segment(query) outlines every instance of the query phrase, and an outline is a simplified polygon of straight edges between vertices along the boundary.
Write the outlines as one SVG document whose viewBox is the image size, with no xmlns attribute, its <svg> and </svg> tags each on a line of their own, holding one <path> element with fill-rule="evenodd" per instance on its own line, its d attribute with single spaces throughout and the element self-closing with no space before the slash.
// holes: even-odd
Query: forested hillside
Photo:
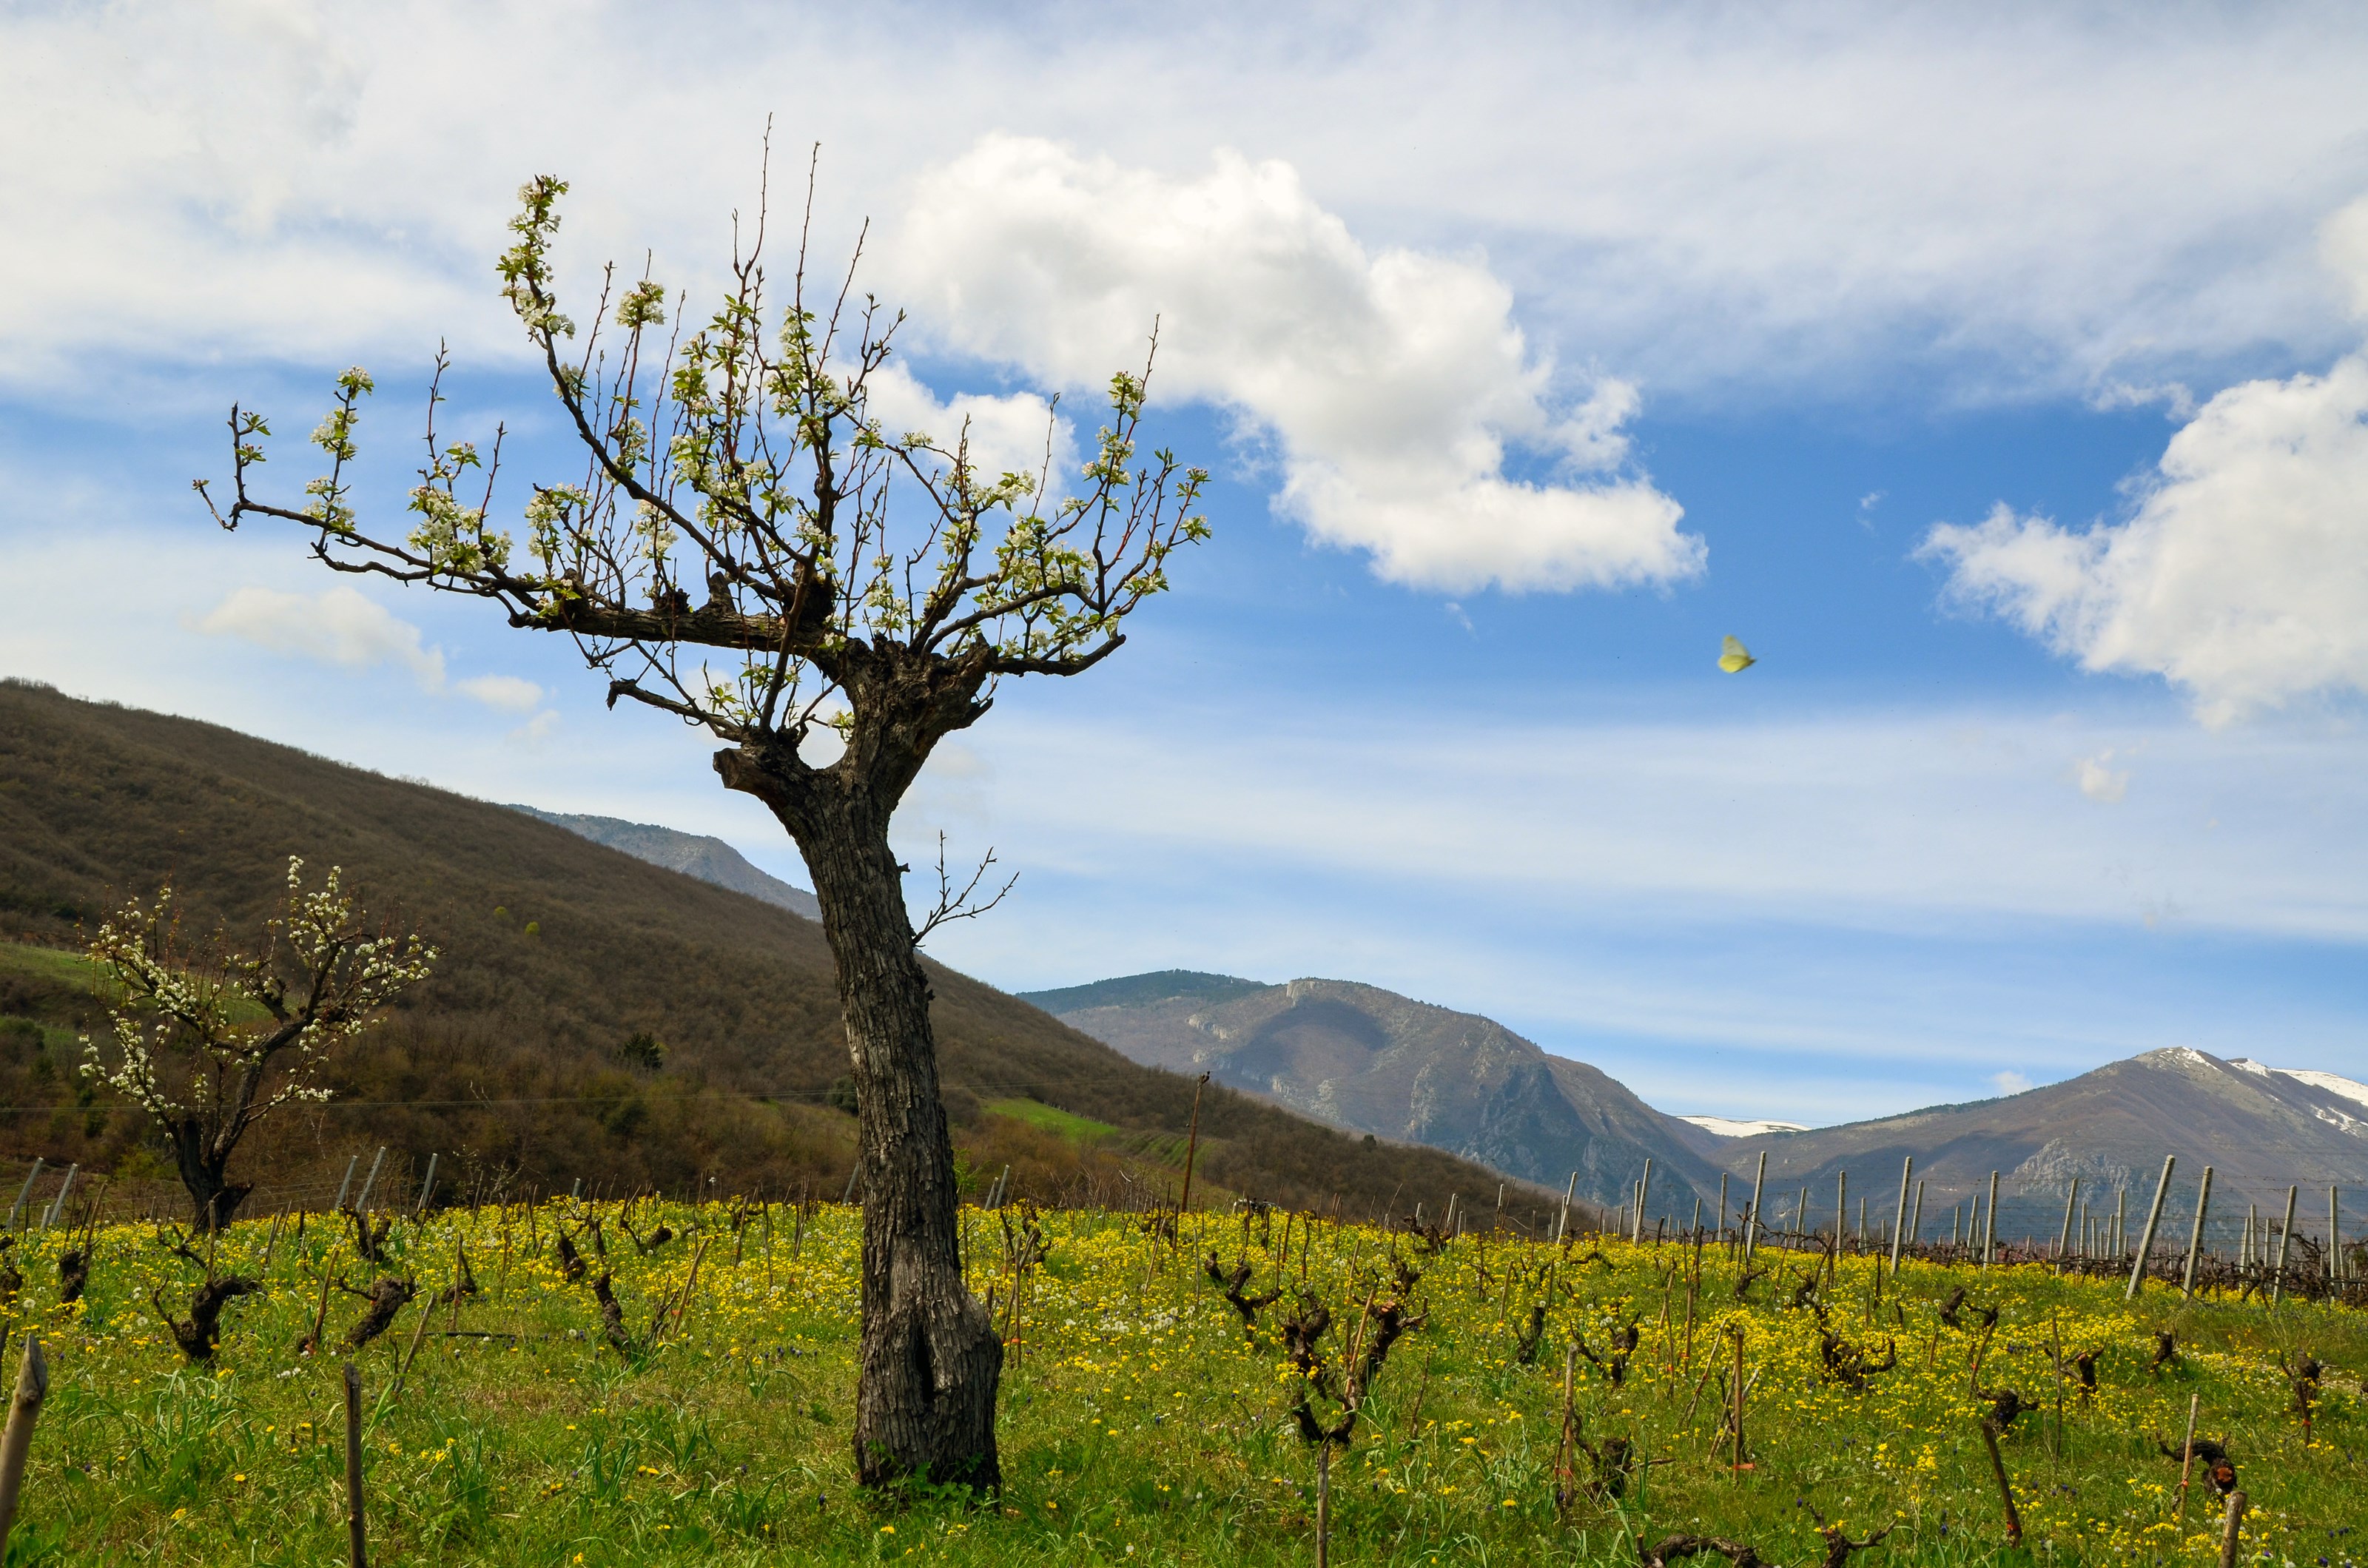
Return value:
<svg viewBox="0 0 2368 1568">
<path fill-rule="evenodd" d="M 106 911 L 171 879 L 192 922 L 252 933 L 281 883 L 288 855 L 342 868 L 375 913 L 423 930 L 446 951 L 433 980 L 336 1074 L 336 1098 L 259 1133 L 254 1156 L 267 1187 L 341 1169 L 347 1154 L 383 1143 L 420 1160 L 438 1151 L 460 1181 L 504 1170 L 547 1187 L 588 1180 L 678 1190 L 711 1177 L 720 1188 L 844 1184 L 851 1165 L 852 1119 L 827 1102 L 845 1064 L 827 948 L 819 926 L 770 904 L 631 858 L 518 812 L 342 765 L 205 723 L 66 698 L 43 687 L 0 682 L 0 968 L 1 1152 L 106 1168 L 142 1165 L 142 1119 L 82 1085 L 73 1037 L 96 1017 L 85 970 L 66 956 Z M 1194 1091 L 1190 1078 L 1140 1066 L 1014 997 L 932 965 L 947 1095 L 964 1153 L 983 1172 L 1015 1164 L 1015 1191 L 1172 1183 Z M 1201 1179 L 1233 1193 L 1359 1210 L 1495 1191 L 1498 1176 L 1449 1155 L 1345 1135 L 1212 1085 L 1202 1102 Z M 1014 1114 L 1034 1101 L 1087 1120 Z"/>
</svg>

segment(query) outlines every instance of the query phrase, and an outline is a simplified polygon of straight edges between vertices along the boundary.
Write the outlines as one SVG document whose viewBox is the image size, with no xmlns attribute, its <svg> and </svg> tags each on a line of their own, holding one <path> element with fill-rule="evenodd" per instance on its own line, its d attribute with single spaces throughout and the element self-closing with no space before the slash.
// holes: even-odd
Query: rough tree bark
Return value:
<svg viewBox="0 0 2368 1568">
<path fill-rule="evenodd" d="M 781 743 L 763 741 L 719 752 L 714 762 L 724 785 L 762 800 L 796 841 L 813 877 L 834 962 L 859 1104 L 863 1235 L 859 1396 L 853 1439 L 859 1475 L 870 1486 L 911 1476 L 986 1489 L 1000 1484 L 994 1417 L 1003 1352 L 989 1312 L 965 1288 L 959 1252 L 959 1190 L 939 1087 L 928 976 L 920 961 L 888 828 L 896 804 L 939 739 L 984 713 L 985 661 L 919 657 L 905 665 L 893 654 L 864 660 L 864 675 L 849 682 L 850 696 L 878 722 L 862 726 L 866 744 L 826 768 L 810 767 Z"/>
<path fill-rule="evenodd" d="M 206 1129 L 194 1118 L 183 1118 L 167 1124 L 166 1131 L 174 1148 L 177 1170 L 193 1204 L 193 1226 L 207 1233 L 230 1223 L 252 1190 L 252 1183 L 230 1181 L 225 1174 L 231 1151 L 216 1149 Z"/>
</svg>

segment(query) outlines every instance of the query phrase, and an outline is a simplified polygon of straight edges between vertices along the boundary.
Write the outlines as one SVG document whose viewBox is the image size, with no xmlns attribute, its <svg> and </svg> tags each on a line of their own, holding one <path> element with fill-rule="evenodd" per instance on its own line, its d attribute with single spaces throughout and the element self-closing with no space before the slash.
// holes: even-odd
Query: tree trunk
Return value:
<svg viewBox="0 0 2368 1568">
<path fill-rule="evenodd" d="M 214 1153 L 213 1140 L 193 1117 L 168 1123 L 179 1174 L 193 1203 L 193 1228 L 203 1233 L 229 1224 L 253 1188 L 250 1183 L 230 1183 L 226 1177 L 227 1154 Z"/>
<path fill-rule="evenodd" d="M 990 1314 L 964 1286 L 959 1250 L 959 1194 L 939 1089 L 928 978 L 920 962 L 886 828 L 907 772 L 893 790 L 855 788 L 846 773 L 771 764 L 739 750 L 721 753 L 716 761 L 727 785 L 764 799 L 796 838 L 811 871 L 833 956 L 859 1102 L 863 1235 L 860 1341 L 854 1456 L 861 1483 L 877 1488 L 909 1478 L 987 1491 L 1000 1484 L 995 1419 L 1003 1350 Z"/>
</svg>

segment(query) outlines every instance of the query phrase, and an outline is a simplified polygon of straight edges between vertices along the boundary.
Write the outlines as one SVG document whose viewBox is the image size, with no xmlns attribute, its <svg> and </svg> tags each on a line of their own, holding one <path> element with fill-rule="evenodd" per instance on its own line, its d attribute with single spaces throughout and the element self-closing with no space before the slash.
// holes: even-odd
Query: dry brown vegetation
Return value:
<svg viewBox="0 0 2368 1568">
<path fill-rule="evenodd" d="M 342 868 L 379 914 L 426 932 L 448 955 L 432 982 L 339 1065 L 332 1105 L 263 1128 L 242 1157 L 267 1189 L 334 1187 L 349 1154 L 387 1145 L 393 1169 L 416 1173 L 436 1151 L 446 1189 L 525 1187 L 795 1192 L 837 1197 L 852 1165 L 852 1119 L 825 1103 L 829 1085 L 847 1071 L 828 954 L 818 927 L 781 909 L 645 864 L 502 807 L 348 767 L 205 723 L 63 697 L 42 687 L 0 682 L 0 1152 L 135 1177 L 161 1174 L 146 1153 L 142 1116 L 88 1095 L 73 1040 L 98 1013 L 71 951 L 107 909 L 170 881 L 191 917 L 251 926 L 290 852 Z M 1172 1180 L 1193 1096 L 1189 1078 L 1136 1065 L 1025 1003 L 934 965 L 935 1017 L 958 1145 L 985 1178 L 1010 1164 L 1014 1194 L 1123 1198 L 1127 1184 Z M 1199 1180 L 1273 1201 L 1351 1214 L 1495 1192 L 1495 1176 L 1437 1151 L 1357 1140 L 1213 1086 L 1202 1099 Z M 981 1112 L 985 1102 L 1030 1096 L 1110 1126 L 1110 1137 L 1080 1139 Z M 1507 1215 L 1523 1225 L 1550 1223 L 1543 1195 L 1513 1191 Z M 637 1034 L 664 1042 L 664 1066 L 652 1070 L 628 1049 Z"/>
</svg>

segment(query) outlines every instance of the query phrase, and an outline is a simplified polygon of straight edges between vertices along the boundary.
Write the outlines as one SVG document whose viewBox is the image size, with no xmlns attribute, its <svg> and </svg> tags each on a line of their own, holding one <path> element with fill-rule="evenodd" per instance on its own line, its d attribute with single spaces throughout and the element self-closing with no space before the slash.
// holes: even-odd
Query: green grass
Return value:
<svg viewBox="0 0 2368 1568">
<path fill-rule="evenodd" d="M 2200 1395 L 2203 1431 L 2228 1444 L 2259 1511 L 2250 1536 L 2278 1564 L 2348 1563 L 2368 1519 L 2368 1427 L 2358 1390 L 2368 1347 L 2362 1314 L 2327 1306 L 2180 1301 L 2158 1287 L 2127 1308 L 2116 1284 L 2055 1278 L 2042 1267 L 1960 1272 L 1915 1263 L 1875 1306 L 1873 1260 L 1846 1259 L 1825 1298 L 1829 1324 L 1852 1344 L 1896 1341 L 1901 1364 L 1856 1393 L 1820 1376 L 1816 1321 L 1770 1278 L 1736 1303 L 1733 1267 L 1714 1247 L 1705 1256 L 1689 1355 L 1681 1250 L 1611 1244 L 1590 1264 L 1523 1243 L 1468 1237 L 1439 1256 L 1406 1252 L 1424 1323 L 1399 1342 L 1333 1475 L 1336 1562 L 1634 1564 L 1634 1535 L 1698 1529 L 1749 1541 L 1776 1564 L 1822 1558 L 1807 1510 L 1896 1533 L 1856 1565 L 2212 1562 L 2205 1505 L 2171 1523 L 2176 1466 L 2152 1450 Z M 1320 1295 L 1349 1333 L 1369 1296 L 1387 1297 L 1391 1239 L 1370 1230 L 1196 1215 L 1177 1254 L 1120 1214 L 1049 1213 L 1050 1260 L 1028 1283 L 1000 1402 L 1005 1491 L 989 1505 L 866 1498 L 850 1484 L 858 1216 L 828 1206 L 799 1238 L 780 1210 L 735 1237 L 723 1207 L 636 1213 L 684 1234 L 643 1258 L 611 1221 L 611 1266 L 633 1327 L 678 1290 L 704 1244 L 682 1333 L 639 1364 L 599 1344 L 589 1292 L 561 1278 L 551 1254 L 557 1202 L 537 1215 L 458 1212 L 397 1227 L 394 1267 L 439 1290 L 463 1242 L 483 1292 L 461 1307 L 461 1329 L 516 1337 L 447 1338 L 440 1307 L 398 1402 L 386 1397 L 421 1309 L 357 1355 L 370 1408 L 366 1484 L 375 1562 L 468 1564 L 925 1562 L 1301 1563 L 1311 1562 L 1313 1458 L 1285 1420 L 1295 1385 L 1272 1333 L 1293 1297 L 1263 1311 L 1251 1335 L 1190 1256 L 1249 1263 L 1255 1283 Z M 55 1300 L 57 1234 L 25 1238 L 12 1346 L 40 1334 L 54 1380 L 34 1449 L 11 1562 L 306 1563 L 343 1561 L 340 1359 L 292 1354 L 320 1300 L 310 1268 L 370 1278 L 319 1221 L 279 1240 L 266 1295 L 233 1306 L 216 1365 L 185 1368 L 146 1303 L 152 1289 L 182 1301 L 200 1272 L 133 1225 L 105 1230 L 87 1301 L 63 1309 Z M 1656 1462 L 1624 1498 L 1553 1503 L 1565 1343 L 1577 1335 L 1601 1353 L 1613 1325 L 1634 1320 L 1642 1343 L 1620 1385 L 1579 1359 L 1573 1401 L 1589 1439 L 1626 1436 Z M 2001 1312 L 1982 1377 L 2040 1399 L 2003 1444 L 2032 1545 L 2009 1553 L 1965 1372 L 1981 1334 L 1941 1325 L 1936 1304 L 1957 1283 Z M 1731 1325 L 1743 1330 L 1750 1471 L 1729 1471 L 1716 1416 Z M 2308 1449 L 2272 1358 L 2307 1346 L 2335 1366 Z M 2055 1453 L 2050 1332 L 2101 1354 L 2094 1402 L 2067 1397 Z M 965 1219 L 975 1289 L 994 1281 L 1001 1228 L 975 1210 Z M 256 1272 L 269 1223 L 245 1223 L 222 1242 L 217 1266 Z M 1543 1350 L 1524 1367 L 1512 1334 L 1553 1281 Z M 2179 1333 L 2183 1359 L 2161 1378 L 2146 1370 L 2156 1326 Z M 332 1337 L 359 1303 L 332 1292 Z"/>
<path fill-rule="evenodd" d="M 87 992 L 97 973 L 95 964 L 83 954 L 21 943 L 0 941 L 0 973 L 13 973 L 51 985 L 67 986 Z"/>
<path fill-rule="evenodd" d="M 991 1114 L 1004 1116 L 1081 1143 L 1097 1142 L 1116 1133 L 1119 1130 L 1110 1124 L 1068 1112 L 1039 1101 L 1024 1098 L 1008 1098 L 987 1102 L 984 1108 Z"/>
</svg>

